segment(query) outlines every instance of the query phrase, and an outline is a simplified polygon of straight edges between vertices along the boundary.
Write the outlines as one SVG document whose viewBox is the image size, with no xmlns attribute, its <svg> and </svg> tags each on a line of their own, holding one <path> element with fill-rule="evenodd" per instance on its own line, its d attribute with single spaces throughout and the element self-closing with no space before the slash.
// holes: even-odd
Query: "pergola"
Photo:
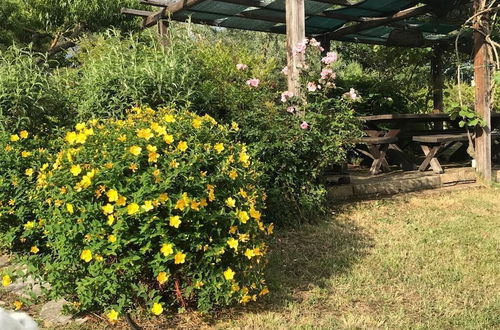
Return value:
<svg viewBox="0 0 500 330">
<path fill-rule="evenodd" d="M 438 112 L 443 110 L 443 94 L 442 53 L 447 48 L 455 48 L 473 54 L 476 98 L 476 110 L 483 118 L 487 124 L 484 128 L 478 128 L 476 132 L 476 156 L 478 172 L 487 180 L 491 180 L 491 148 L 490 83 L 491 75 L 486 36 L 489 32 L 488 11 L 481 11 L 487 0 L 276 0 L 137 0 L 140 4 L 158 7 L 158 11 L 149 11 L 123 8 L 121 13 L 143 17 L 143 27 L 158 26 L 158 33 L 162 35 L 166 32 L 169 20 L 180 21 L 189 20 L 194 23 L 219 27 L 287 34 L 288 86 L 289 90 L 295 92 L 299 90 L 297 67 L 303 59 L 301 55 L 293 52 L 293 47 L 308 37 L 314 37 L 322 42 L 327 51 L 331 40 L 406 47 L 433 47 L 432 73 L 434 101 L 434 109 Z M 471 6 L 475 15 L 473 31 L 467 30 L 463 31 L 462 26 L 470 15 Z"/>
</svg>

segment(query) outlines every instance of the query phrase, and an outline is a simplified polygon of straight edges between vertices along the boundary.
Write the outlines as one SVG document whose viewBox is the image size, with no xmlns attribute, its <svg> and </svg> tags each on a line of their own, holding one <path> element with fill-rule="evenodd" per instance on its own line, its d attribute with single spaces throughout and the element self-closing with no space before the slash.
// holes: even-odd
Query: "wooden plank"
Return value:
<svg viewBox="0 0 500 330">
<path fill-rule="evenodd" d="M 339 39 L 346 35 L 353 34 L 361 31 L 370 29 L 387 24 L 393 22 L 398 21 L 428 13 L 432 9 L 428 4 L 423 6 L 417 6 L 406 9 L 387 17 L 382 17 L 372 18 L 364 22 L 353 25 L 345 26 L 331 32 L 324 34 L 333 40 Z"/>
<path fill-rule="evenodd" d="M 150 11 L 140 10 L 125 8 L 121 8 L 121 13 L 124 14 L 141 17 L 147 17 L 154 14 L 154 13 Z"/>
<path fill-rule="evenodd" d="M 491 104 L 490 95 L 490 82 L 491 76 L 489 66 L 488 46 L 484 36 L 489 34 L 488 14 L 481 14 L 474 21 L 474 30 L 473 34 L 474 40 L 474 70 L 475 92 L 475 111 L 482 117 L 486 124 L 484 128 L 478 127 L 476 131 L 475 149 L 477 165 L 477 171 L 486 181 L 492 181 L 491 144 L 491 123 L 490 108 Z M 474 0 L 473 4 L 475 13 L 479 13 L 485 6 L 485 0 Z"/>
<path fill-rule="evenodd" d="M 166 9 L 165 8 L 145 18 L 144 22 L 143 23 L 143 27 L 151 27 L 157 24 L 158 24 L 159 21 L 165 17 L 165 11 Z"/>
<path fill-rule="evenodd" d="M 286 25 L 287 43 L 286 47 L 287 51 L 287 57 L 288 73 L 287 77 L 288 87 L 288 91 L 291 91 L 295 95 L 300 95 L 299 67 L 304 63 L 304 54 L 300 53 L 294 52 L 294 48 L 305 39 L 305 15 L 304 0 L 286 0 Z"/>
</svg>

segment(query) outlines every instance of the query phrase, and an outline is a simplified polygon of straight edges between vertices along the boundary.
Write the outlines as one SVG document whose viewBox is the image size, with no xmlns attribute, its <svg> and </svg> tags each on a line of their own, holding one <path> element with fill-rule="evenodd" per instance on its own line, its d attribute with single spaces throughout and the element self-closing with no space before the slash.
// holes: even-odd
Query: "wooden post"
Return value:
<svg viewBox="0 0 500 330">
<path fill-rule="evenodd" d="M 294 95 L 300 95 L 299 67 L 301 67 L 304 62 L 304 55 L 293 51 L 296 45 L 304 41 L 305 37 L 305 19 L 304 0 L 286 0 L 286 23 L 287 45 L 288 80 L 288 90 L 294 93 Z"/>
<path fill-rule="evenodd" d="M 475 110 L 484 120 L 487 126 L 476 128 L 476 135 L 475 149 L 478 173 L 487 181 L 491 181 L 492 177 L 491 148 L 491 140 L 490 89 L 490 72 L 488 50 L 488 45 L 485 38 L 489 33 L 488 14 L 483 14 L 474 19 L 474 69 L 475 91 Z M 474 0 L 474 12 L 478 13 L 485 8 L 485 0 Z"/>
<path fill-rule="evenodd" d="M 443 63 L 443 56 L 444 50 L 443 46 L 438 44 L 433 49 L 433 55 L 431 61 L 432 80 L 433 100 L 433 113 L 442 113 L 444 108 L 443 93 L 444 86 Z"/>
</svg>

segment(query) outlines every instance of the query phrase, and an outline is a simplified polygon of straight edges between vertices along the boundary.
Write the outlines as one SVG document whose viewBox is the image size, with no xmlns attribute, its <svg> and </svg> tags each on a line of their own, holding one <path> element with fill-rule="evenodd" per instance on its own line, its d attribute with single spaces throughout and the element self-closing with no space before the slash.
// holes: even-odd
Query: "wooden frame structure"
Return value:
<svg viewBox="0 0 500 330">
<path fill-rule="evenodd" d="M 453 42 L 455 38 L 425 38 L 423 33 L 414 38 L 408 37 L 413 29 L 411 19 L 432 13 L 440 15 L 460 5 L 473 3 L 475 17 L 473 39 L 460 40 L 460 46 L 472 48 L 474 52 L 474 72 L 475 78 L 476 110 L 487 124 L 484 128 L 478 128 L 476 132 L 476 156 L 478 173 L 487 180 L 491 180 L 491 128 L 489 91 L 490 74 L 487 42 L 485 37 L 489 30 L 487 13 L 480 13 L 487 0 L 428 0 L 424 1 L 396 0 L 391 1 L 394 10 L 385 11 L 362 7 L 364 3 L 377 3 L 373 0 L 137 0 L 142 4 L 161 8 L 156 12 L 124 8 L 120 11 L 124 14 L 142 17 L 144 27 L 158 26 L 159 35 L 165 34 L 167 26 L 166 19 L 184 21 L 188 18 L 191 22 L 214 26 L 279 33 L 286 33 L 287 38 L 288 82 L 288 89 L 296 95 L 300 92 L 298 69 L 303 60 L 303 55 L 293 51 L 294 47 L 308 36 L 314 36 L 329 47 L 329 40 L 348 41 L 395 46 L 418 47 L 433 47 L 432 72 L 433 100 L 435 112 L 443 112 L 443 89 L 442 56 L 446 45 Z M 362 9 L 366 12 L 373 11 L 372 15 L 356 15 L 349 12 L 349 8 Z M 384 37 L 372 34 L 383 27 L 392 29 L 390 33 L 384 30 Z M 320 28 L 321 23 L 333 23 L 326 31 Z M 219 5 L 227 5 L 240 10 L 227 10 Z M 312 3 L 321 10 L 311 10 Z M 342 6 L 342 9 L 331 9 Z M 397 33 L 402 33 L 398 39 Z M 273 2 L 280 2 L 277 6 Z"/>
</svg>

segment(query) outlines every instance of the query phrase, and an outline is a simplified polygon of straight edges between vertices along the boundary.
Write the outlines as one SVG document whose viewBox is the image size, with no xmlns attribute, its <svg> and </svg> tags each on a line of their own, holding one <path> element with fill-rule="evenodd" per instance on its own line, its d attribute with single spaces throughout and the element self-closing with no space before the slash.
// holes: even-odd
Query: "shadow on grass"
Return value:
<svg viewBox="0 0 500 330">
<path fill-rule="evenodd" d="M 361 228 L 351 221 L 338 220 L 335 214 L 325 221 L 315 224 L 310 224 L 291 229 L 282 229 L 275 234 L 270 246 L 269 263 L 266 276 L 271 293 L 260 302 L 243 307 L 235 308 L 204 320 L 211 325 L 222 320 L 234 320 L 236 316 L 246 313 L 276 312 L 283 311 L 290 303 L 299 302 L 304 298 L 303 294 L 316 287 L 323 288 L 332 277 L 348 273 L 355 264 L 368 254 L 373 245 L 371 237 Z M 335 211 L 343 213 L 341 218 L 345 219 L 352 209 L 351 207 L 343 207 Z"/>
</svg>

